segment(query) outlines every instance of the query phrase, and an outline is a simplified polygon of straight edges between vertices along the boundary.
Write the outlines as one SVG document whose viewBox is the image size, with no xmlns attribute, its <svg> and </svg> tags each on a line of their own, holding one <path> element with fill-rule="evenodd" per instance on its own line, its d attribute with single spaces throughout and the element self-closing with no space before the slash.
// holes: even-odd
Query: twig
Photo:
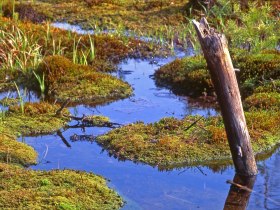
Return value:
<svg viewBox="0 0 280 210">
<path fill-rule="evenodd" d="M 253 190 L 247 187 L 234 182 L 231 180 L 227 180 L 226 183 L 231 184 L 243 190 L 250 192 L 255 192 Z"/>
<path fill-rule="evenodd" d="M 190 125 L 186 128 L 184 130 L 186 131 L 193 127 L 196 123 L 202 119 L 204 117 L 201 117 L 195 121 Z"/>
<path fill-rule="evenodd" d="M 251 193 L 254 193 L 266 198 L 266 199 L 279 206 L 280 206 L 280 202 L 276 201 L 275 200 L 268 197 L 249 188 L 247 187 L 234 182 L 231 180 L 227 180 L 226 183 L 231 184 L 241 189 Z"/>
<path fill-rule="evenodd" d="M 198 166 L 195 167 L 202 173 L 200 174 L 204 174 L 202 175 L 207 176 L 207 174 L 203 172 L 203 170 Z"/>
<path fill-rule="evenodd" d="M 67 99 L 56 112 L 56 116 L 60 116 L 61 115 L 61 111 L 67 106 L 70 101 L 70 99 Z"/>
<path fill-rule="evenodd" d="M 61 139 L 65 145 L 69 148 L 71 148 L 71 146 L 62 134 L 63 133 L 59 130 L 58 129 L 57 134 Z"/>
</svg>

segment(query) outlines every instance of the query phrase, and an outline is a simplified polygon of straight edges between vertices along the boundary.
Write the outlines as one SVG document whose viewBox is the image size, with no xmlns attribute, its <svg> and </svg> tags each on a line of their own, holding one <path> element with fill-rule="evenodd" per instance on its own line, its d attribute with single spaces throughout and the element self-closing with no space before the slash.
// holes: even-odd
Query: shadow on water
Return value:
<svg viewBox="0 0 280 210">
<path fill-rule="evenodd" d="M 247 192 L 235 191 L 231 187 L 229 194 L 227 180 L 231 180 L 235 173 L 231 165 L 226 164 L 222 165 L 213 164 L 208 166 L 185 167 L 179 166 L 172 170 L 162 170 L 145 164 L 136 164 L 131 161 L 120 161 L 112 157 L 105 151 L 92 139 L 109 131 L 108 127 L 83 127 L 77 126 L 77 122 L 71 121 L 67 128 L 63 129 L 52 135 L 25 137 L 20 139 L 35 148 L 39 155 L 38 160 L 39 164 L 31 167 L 32 169 L 41 170 L 62 169 L 66 168 L 86 171 L 99 174 L 110 180 L 109 185 L 124 197 L 127 203 L 122 210 L 152 209 L 157 210 L 208 209 L 223 209 L 226 201 L 226 205 L 233 204 L 230 199 L 233 195 L 242 199 L 246 197 L 248 201 L 241 202 L 248 204 L 248 209 L 280 209 L 280 196 L 280 156 L 278 150 L 268 159 L 258 162 L 259 174 L 256 179 L 253 191 L 258 193 L 251 193 L 251 199 Z M 159 59 L 153 62 L 130 59 L 119 65 L 121 71 L 116 75 L 131 84 L 134 89 L 134 96 L 126 99 L 117 101 L 102 106 L 80 105 L 69 109 L 73 116 L 93 115 L 92 114 L 104 115 L 110 118 L 113 123 L 126 124 L 141 120 L 146 123 L 154 122 L 164 117 L 172 117 L 181 118 L 187 115 L 194 114 L 206 116 L 217 115 L 215 109 L 196 106 L 190 106 L 188 98 L 176 96 L 166 89 L 157 87 L 151 76 L 159 66 L 169 62 L 175 58 Z M 240 181 L 240 185 L 245 185 L 250 189 L 250 185 Z M 233 182 L 239 183 L 236 177 Z"/>
</svg>

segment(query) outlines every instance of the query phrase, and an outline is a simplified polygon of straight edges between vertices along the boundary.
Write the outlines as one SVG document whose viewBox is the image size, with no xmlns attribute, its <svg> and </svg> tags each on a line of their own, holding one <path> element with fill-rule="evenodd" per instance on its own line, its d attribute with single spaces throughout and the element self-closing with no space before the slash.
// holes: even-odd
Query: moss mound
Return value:
<svg viewBox="0 0 280 210">
<path fill-rule="evenodd" d="M 61 107 L 58 105 L 52 105 L 45 102 L 41 102 L 39 103 L 25 103 L 23 108 L 18 105 L 10 106 L 8 111 L 0 124 L 0 128 L 11 130 L 12 134 L 13 133 L 24 135 L 32 135 L 45 134 L 54 132 L 58 130 L 65 125 L 70 119 L 66 117 L 57 116 L 56 111 Z M 69 114 L 68 110 L 63 110 L 63 114 L 67 115 Z"/>
<path fill-rule="evenodd" d="M 38 103 L 25 103 L 23 107 L 16 105 L 10 105 L 8 110 L 0 122 L 0 177 L 1 181 L 0 186 L 0 208 L 3 209 L 93 209 L 118 209 L 124 204 L 119 195 L 106 186 L 106 181 L 104 178 L 88 173 L 70 170 L 56 171 L 39 171 L 27 170 L 13 164 L 18 164 L 26 166 L 36 163 L 37 155 L 33 148 L 23 143 L 16 141 L 16 137 L 10 133 L 18 133 L 25 135 L 48 133 L 60 129 L 69 119 L 60 116 L 69 115 L 68 110 L 62 110 L 61 115 L 57 116 L 56 111 L 61 107 L 58 105 L 52 105 L 45 102 Z M 100 116 L 91 120 L 109 120 Z"/>
<path fill-rule="evenodd" d="M 257 54 L 245 55 L 247 56 L 242 55 L 238 56 L 235 58 L 233 58 L 236 65 L 236 67 L 240 68 L 240 72 L 238 75 L 241 82 L 242 82 L 249 79 L 254 79 L 258 80 L 269 79 L 271 78 L 274 79 L 278 78 L 280 75 L 280 53 L 277 51 L 265 51 Z"/>
<path fill-rule="evenodd" d="M 70 120 L 66 117 L 57 116 L 56 111 L 61 107 L 58 105 L 52 105 L 45 102 L 35 103 L 25 103 L 23 107 L 18 105 L 9 105 L 7 101 L 12 102 L 12 104 L 18 103 L 18 100 L 13 100 L 7 98 L 1 101 L 4 101 L 4 105 L 9 107 L 7 111 L 3 112 L 3 116 L 0 120 L 0 162 L 14 163 L 26 166 L 31 165 L 36 163 L 37 155 L 34 149 L 27 145 L 16 140 L 16 136 L 23 135 L 34 135 L 50 133 L 58 130 L 66 124 Z M 62 114 L 69 115 L 68 110 L 62 110 Z"/>
<path fill-rule="evenodd" d="M 80 172 L 71 170 L 40 171 L 27 170 L 17 167 L 1 163 L 0 164 L 0 176 L 1 180 L 0 187 L 0 208 L 3 209 L 109 209 L 118 209 L 124 204 L 120 196 L 106 186 L 106 180 L 99 176 L 89 173 Z"/>
<path fill-rule="evenodd" d="M 209 164 L 213 161 L 217 162 L 230 161 L 231 157 L 225 131 L 221 117 L 216 117 L 204 118 L 198 121 L 195 125 L 191 127 L 192 124 L 198 120 L 198 116 L 189 116 L 181 120 L 173 118 L 164 118 L 158 122 L 145 125 L 142 121 L 116 129 L 104 135 L 97 138 L 97 142 L 100 144 L 112 154 L 121 159 L 128 159 L 133 161 L 146 163 L 161 168 L 166 168 L 170 169 L 179 165 L 194 165 L 201 164 L 205 165 Z M 255 153 L 261 153 L 271 149 L 274 146 L 279 143 L 280 132 L 279 131 L 279 123 L 277 123 L 280 112 L 264 111 L 250 112 L 245 114 L 248 124 L 249 131 L 251 134 L 252 142 Z"/>
<path fill-rule="evenodd" d="M 23 143 L 17 141 L 15 136 L 12 135 L 6 131 L 2 130 L 0 125 L 1 134 L 0 135 L 0 162 L 12 163 L 16 164 L 20 164 L 25 166 L 35 164 L 37 158 L 37 154 L 33 148 Z"/>
<path fill-rule="evenodd" d="M 121 159 L 129 159 L 138 162 L 142 162 L 162 168 L 169 168 L 176 167 L 183 164 L 191 165 L 196 164 L 211 164 L 212 161 L 219 162 L 226 160 L 230 160 L 230 154 L 225 131 L 221 117 L 212 117 L 201 120 L 195 124 L 192 128 L 188 129 L 199 117 L 189 116 L 182 120 L 178 120 L 173 118 L 165 118 L 153 124 L 144 124 L 140 122 L 128 125 L 112 131 L 105 135 L 98 137 L 97 141 L 112 154 Z M 257 55 L 240 55 L 232 57 L 240 69 L 238 76 L 241 88 L 249 96 L 244 102 L 245 108 L 251 112 L 246 112 L 246 117 L 248 124 L 249 132 L 251 135 L 254 152 L 258 154 L 269 151 L 278 144 L 280 135 L 279 128 L 277 121 L 279 117 L 280 95 L 278 78 L 280 61 L 279 53 L 273 51 L 261 53 Z M 197 57 L 178 59 L 160 68 L 155 74 L 156 82 L 169 87 L 176 92 L 182 93 L 194 96 L 199 96 L 206 93 L 211 94 L 213 87 L 207 70 L 205 60 L 200 56 Z"/>
<path fill-rule="evenodd" d="M 264 92 L 260 93 L 256 93 L 252 95 L 245 99 L 245 108 L 250 109 L 254 108 L 252 107 L 259 109 L 278 109 L 279 111 L 280 105 L 280 94 L 276 92 Z"/>
<path fill-rule="evenodd" d="M 41 76 L 45 75 L 45 82 L 47 90 L 49 96 L 53 97 L 59 101 L 64 101 L 70 99 L 72 102 L 81 103 L 89 102 L 94 104 L 107 102 L 113 100 L 120 98 L 125 98 L 132 94 L 132 88 L 126 83 L 110 75 L 97 72 L 88 66 L 74 64 L 66 58 L 61 56 L 47 56 L 44 60 L 40 66 L 39 65 L 38 71 Z"/>
<path fill-rule="evenodd" d="M 163 66 L 155 72 L 155 76 L 157 85 L 162 86 L 166 86 L 172 89 L 175 93 L 180 94 L 184 94 L 194 96 L 200 96 L 205 91 L 210 95 L 213 91 L 213 87 L 210 76 L 207 69 L 205 59 L 201 56 L 197 56 L 195 57 L 188 57 L 181 59 L 177 59 L 170 63 Z"/>
<path fill-rule="evenodd" d="M 160 85 L 171 88 L 175 93 L 184 94 L 192 96 L 200 96 L 205 93 L 210 94 L 213 92 L 213 86 L 208 72 L 206 63 L 203 57 L 197 55 L 196 57 L 177 59 L 170 63 L 158 69 L 155 73 L 156 82 Z M 263 83 L 268 80 L 278 79 L 280 75 L 280 53 L 276 51 L 265 51 L 254 55 L 239 53 L 233 56 L 233 62 L 235 66 L 241 70 L 237 74 L 242 94 L 246 97 L 252 94 L 257 87 L 262 86 Z"/>
</svg>

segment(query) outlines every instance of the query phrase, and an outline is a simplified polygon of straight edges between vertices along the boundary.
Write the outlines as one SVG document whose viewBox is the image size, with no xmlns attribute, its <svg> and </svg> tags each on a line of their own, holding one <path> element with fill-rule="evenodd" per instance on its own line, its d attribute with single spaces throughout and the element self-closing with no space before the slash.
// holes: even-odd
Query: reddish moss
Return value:
<svg viewBox="0 0 280 210">
<path fill-rule="evenodd" d="M 213 86 L 207 69 L 205 60 L 200 55 L 195 57 L 190 57 L 181 59 L 177 59 L 170 63 L 162 67 L 155 72 L 155 76 L 157 84 L 161 86 L 166 86 L 170 87 L 175 93 L 184 94 L 195 96 L 199 96 L 205 92 L 212 95 L 213 90 Z"/>
<path fill-rule="evenodd" d="M 24 104 L 24 114 L 28 116 L 37 116 L 43 114 L 51 114 L 55 115 L 56 111 L 60 108 L 60 105 L 52 104 L 50 104 L 46 102 L 32 103 L 28 102 Z M 9 107 L 8 113 L 19 114 L 21 114 L 22 111 L 20 106 L 18 105 L 13 105 Z"/>
<path fill-rule="evenodd" d="M 146 125 L 142 122 L 138 122 L 134 124 L 130 124 L 118 129 L 113 130 L 106 134 L 97 138 L 97 142 L 99 143 L 112 154 L 121 159 L 129 159 L 138 162 L 143 162 L 161 168 L 172 168 L 183 164 L 188 165 L 195 165 L 200 164 L 205 165 L 210 164 L 214 161 L 215 163 L 229 161 L 231 157 L 224 127 L 223 122 L 221 117 L 212 117 L 202 119 L 189 129 L 187 129 L 194 121 L 198 120 L 198 116 L 188 116 L 181 120 L 173 118 L 163 118 L 158 122 Z M 267 152 L 279 143 L 280 131 L 280 126 L 277 120 L 279 119 L 280 113 L 271 111 L 257 111 L 246 113 L 246 117 L 253 147 L 255 153 L 260 153 Z"/>
<path fill-rule="evenodd" d="M 256 93 L 248 97 L 245 101 L 245 108 L 249 108 L 268 109 L 279 109 L 280 107 L 280 94 L 276 92 L 264 92 L 262 93 Z"/>
</svg>

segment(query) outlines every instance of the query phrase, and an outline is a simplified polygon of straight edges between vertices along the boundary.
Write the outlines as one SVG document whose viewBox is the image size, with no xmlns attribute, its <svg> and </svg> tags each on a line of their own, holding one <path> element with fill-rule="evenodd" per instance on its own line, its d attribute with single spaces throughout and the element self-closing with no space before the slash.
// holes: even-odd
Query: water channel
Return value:
<svg viewBox="0 0 280 210">
<path fill-rule="evenodd" d="M 223 209 L 230 186 L 225 180 L 232 180 L 234 176 L 234 168 L 230 166 L 220 171 L 214 171 L 207 167 L 188 167 L 166 171 L 162 171 L 147 165 L 134 163 L 130 161 L 120 161 L 111 156 L 93 141 L 71 141 L 70 137 L 75 134 L 80 135 L 91 135 L 96 136 L 107 132 L 110 128 L 102 128 L 82 128 L 61 129 L 61 134 L 57 134 L 32 137 L 22 137 L 18 140 L 25 142 L 35 148 L 39 155 L 38 165 L 29 167 L 36 170 L 67 169 L 77 169 L 101 175 L 109 180 L 109 186 L 114 189 L 125 199 L 126 204 L 122 209 L 145 210 L 152 210 L 210 209 Z M 150 77 L 158 67 L 171 61 L 176 57 L 170 57 L 165 59 L 157 59 L 153 62 L 142 60 L 129 59 L 119 65 L 120 70 L 116 75 L 131 84 L 134 89 L 134 95 L 130 98 L 95 107 L 84 105 L 69 108 L 72 114 L 78 116 L 94 114 L 108 116 L 112 122 L 124 124 L 140 121 L 147 123 L 158 121 L 162 117 L 171 117 L 181 118 L 187 115 L 196 115 L 210 116 L 218 113 L 213 109 L 196 107 L 188 103 L 188 98 L 174 95 L 168 89 L 156 87 L 154 80 Z M 272 156 L 264 161 L 258 162 L 259 172 L 249 202 L 248 209 L 280 209 L 280 153 L 278 149 Z M 183 52 L 176 56 L 184 56 Z M 74 121 L 69 125 L 75 125 Z"/>
</svg>

